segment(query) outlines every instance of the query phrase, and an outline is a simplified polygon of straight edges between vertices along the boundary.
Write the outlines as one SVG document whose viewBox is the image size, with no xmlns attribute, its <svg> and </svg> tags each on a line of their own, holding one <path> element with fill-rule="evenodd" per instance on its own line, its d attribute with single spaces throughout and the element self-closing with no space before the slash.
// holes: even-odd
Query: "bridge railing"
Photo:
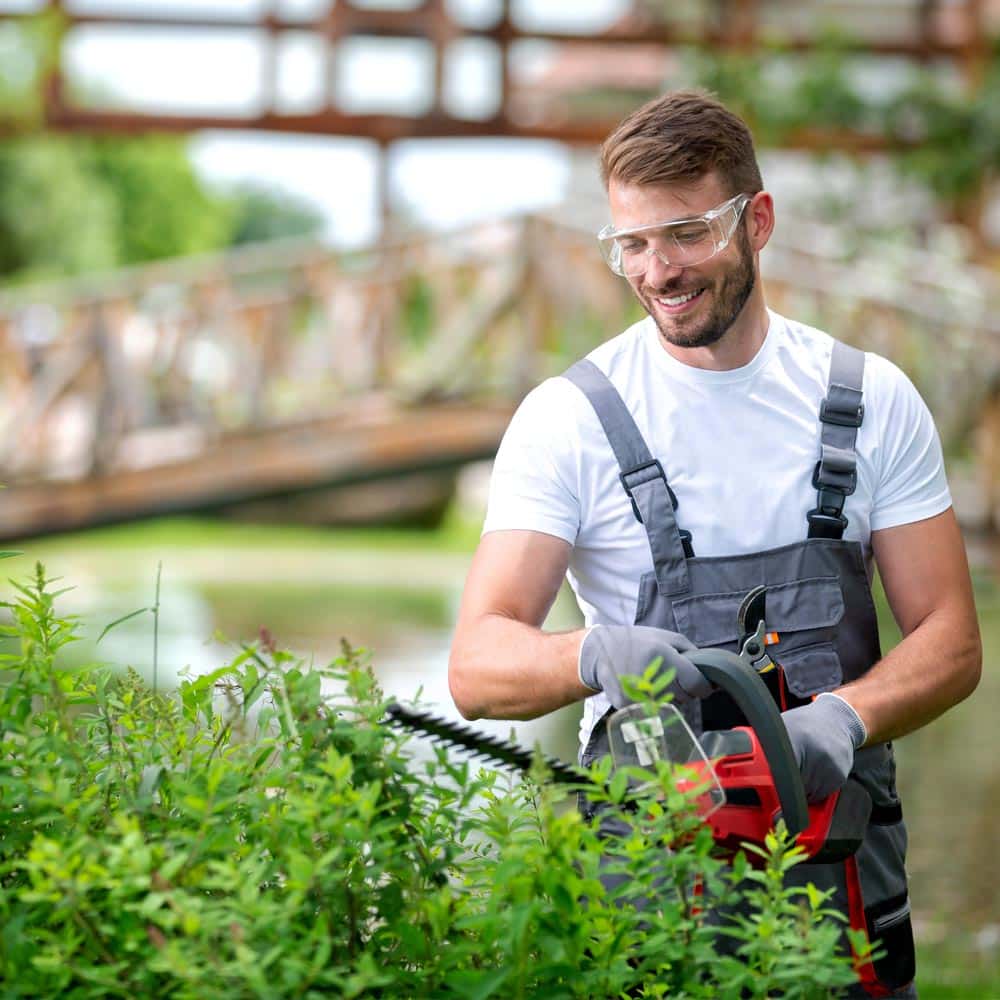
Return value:
<svg viewBox="0 0 1000 1000">
<path fill-rule="evenodd" d="M 199 258 L 153 264 L 98 277 L 8 291 L 0 296 L 0 479 L 6 483 L 79 478 L 189 457 L 228 439 L 338 415 L 377 416 L 424 401 L 453 399 L 516 402 L 530 386 L 620 330 L 627 316 L 641 315 L 624 282 L 607 271 L 595 247 L 592 219 L 576 209 L 480 224 L 450 232 L 397 237 L 376 248 L 346 252 L 302 242 L 278 243 Z M 982 412 L 995 405 L 1000 385 L 1000 286 L 993 273 L 911 248 L 882 246 L 849 254 L 821 226 L 785 218 L 762 258 L 769 303 L 776 309 L 890 357 L 909 373 L 930 403 L 947 446 L 967 441 Z"/>
<path fill-rule="evenodd" d="M 846 251 L 825 227 L 801 222 L 784 228 L 761 257 L 770 305 L 781 312 L 812 323 L 849 342 L 888 357 L 906 371 L 929 404 L 946 447 L 957 450 L 965 444 L 983 409 L 1000 389 L 1000 280 L 994 272 L 954 257 L 898 243 L 873 244 L 869 249 Z"/>
<path fill-rule="evenodd" d="M 0 472 L 5 483 L 89 476 L 191 456 L 219 439 L 322 418 L 347 410 L 376 413 L 430 398 L 498 398 L 516 401 L 540 376 L 547 343 L 561 298 L 601 301 L 598 288 L 572 263 L 585 239 L 573 230 L 539 218 L 515 218 L 445 233 L 399 236 L 376 248 L 337 252 L 309 242 L 292 241 L 134 268 L 96 277 L 12 290 L 0 295 Z M 620 293 L 595 253 L 591 265 L 620 310 Z M 550 295 L 549 281 L 573 291 Z"/>
</svg>

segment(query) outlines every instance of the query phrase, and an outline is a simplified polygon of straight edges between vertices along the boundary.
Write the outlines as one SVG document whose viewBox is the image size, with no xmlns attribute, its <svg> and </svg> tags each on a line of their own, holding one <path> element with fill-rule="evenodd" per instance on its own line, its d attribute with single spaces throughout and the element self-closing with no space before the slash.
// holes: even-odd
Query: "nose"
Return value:
<svg viewBox="0 0 1000 1000">
<path fill-rule="evenodd" d="M 655 287 L 661 287 L 678 278 L 683 270 L 683 267 L 669 263 L 663 255 L 661 251 L 655 248 L 649 248 L 647 252 L 645 278 L 645 283 Z"/>
</svg>

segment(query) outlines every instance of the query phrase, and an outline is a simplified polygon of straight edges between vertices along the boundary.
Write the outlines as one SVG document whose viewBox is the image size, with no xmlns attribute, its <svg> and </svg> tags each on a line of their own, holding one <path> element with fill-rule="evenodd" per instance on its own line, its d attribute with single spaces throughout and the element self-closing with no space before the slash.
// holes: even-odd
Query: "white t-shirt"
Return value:
<svg viewBox="0 0 1000 1000">
<path fill-rule="evenodd" d="M 696 556 L 736 555 L 777 547 L 807 537 L 806 514 L 818 500 L 811 479 L 820 450 L 819 406 L 826 394 L 833 339 L 825 333 L 769 311 L 769 330 L 760 351 L 745 367 L 727 371 L 704 370 L 683 364 L 662 348 L 654 322 L 647 317 L 587 355 L 616 387 L 678 499 L 677 525 L 690 531 Z M 574 545 L 567 575 L 587 624 L 632 624 L 636 613 L 638 580 L 653 567 L 647 538 L 620 483 L 618 464 L 591 404 L 574 384 L 559 376 L 545 381 L 526 396 L 507 429 L 494 464 L 484 530 L 529 529 L 557 536 Z M 944 512 L 951 504 L 938 435 L 929 411 L 908 378 L 886 358 L 867 353 L 864 377 L 864 419 L 857 436 L 858 484 L 843 508 L 849 523 L 844 537 L 860 541 L 871 573 L 870 531 L 917 521 Z"/>
</svg>

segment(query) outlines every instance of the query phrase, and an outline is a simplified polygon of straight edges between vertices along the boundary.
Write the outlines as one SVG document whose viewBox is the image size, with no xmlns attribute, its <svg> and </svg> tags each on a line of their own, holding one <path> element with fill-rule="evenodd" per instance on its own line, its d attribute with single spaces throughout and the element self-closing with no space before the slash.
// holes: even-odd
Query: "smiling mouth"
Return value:
<svg viewBox="0 0 1000 1000">
<path fill-rule="evenodd" d="M 668 311 L 680 311 L 699 298 L 704 292 L 706 288 L 700 288 L 673 296 L 652 296 L 657 304 Z"/>
</svg>

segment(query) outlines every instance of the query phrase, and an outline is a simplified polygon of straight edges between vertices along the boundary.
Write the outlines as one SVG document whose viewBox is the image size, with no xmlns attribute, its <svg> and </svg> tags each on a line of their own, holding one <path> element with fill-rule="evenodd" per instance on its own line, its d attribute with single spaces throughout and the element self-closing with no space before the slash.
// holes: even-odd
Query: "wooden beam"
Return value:
<svg viewBox="0 0 1000 1000">
<path fill-rule="evenodd" d="M 471 120 L 440 113 L 418 117 L 387 114 L 351 114 L 329 109 L 307 114 L 282 114 L 271 112 L 256 116 L 192 115 L 166 115 L 62 105 L 49 110 L 45 124 L 50 128 L 67 132 L 97 132 L 117 134 L 182 133 L 206 129 L 219 130 L 249 130 L 299 134 L 370 137 L 382 144 L 410 138 L 478 138 L 491 137 L 550 140 L 585 146 L 599 145 L 616 125 L 616 120 L 602 118 L 523 123 L 502 114 L 479 120 Z M 781 140 L 782 147 L 812 151 L 836 150 L 849 153 L 868 154 L 906 146 L 902 141 L 890 142 L 884 135 L 816 129 L 798 131 Z M 17 125 L 0 122 L 0 134 L 17 132 Z"/>
<path fill-rule="evenodd" d="M 204 30 L 253 31 L 265 30 L 328 33 L 332 21 L 338 22 L 340 36 L 355 36 L 431 38 L 436 22 L 433 14 L 426 10 L 371 10 L 338 5 L 324 18 L 298 20 L 281 16 L 251 18 L 214 15 L 195 17 L 152 11 L 123 11 L 115 14 L 73 11 L 64 12 L 67 27 L 90 26 Z M 668 23 L 644 22 L 640 28 L 627 24 L 595 33 L 524 29 L 506 18 L 492 26 L 466 27 L 454 21 L 456 33 L 462 37 L 511 42 L 529 40 L 568 44 L 662 45 L 668 47 L 695 45 L 720 50 L 744 50 L 747 43 L 746 31 L 734 33 L 730 26 L 695 31 Z M 837 43 L 846 50 L 865 54 L 906 56 L 917 59 L 928 55 L 961 58 L 969 47 L 966 39 L 942 37 L 934 32 L 923 39 L 866 39 L 845 37 Z M 808 53 L 824 43 L 810 34 L 786 35 L 755 35 L 755 47 Z M 25 20 L 38 14 L 0 13 L 0 20 Z"/>
<path fill-rule="evenodd" d="M 459 405 L 440 404 L 402 411 L 379 419 L 332 418 L 219 441 L 198 457 L 148 468 L 111 470 L 105 475 L 81 480 L 12 485 L 0 492 L 0 539 L 10 540 L 164 515 L 216 508 L 247 500 L 286 496 L 386 479 L 399 475 L 451 468 L 493 456 L 515 405 L 479 403 Z"/>
</svg>

